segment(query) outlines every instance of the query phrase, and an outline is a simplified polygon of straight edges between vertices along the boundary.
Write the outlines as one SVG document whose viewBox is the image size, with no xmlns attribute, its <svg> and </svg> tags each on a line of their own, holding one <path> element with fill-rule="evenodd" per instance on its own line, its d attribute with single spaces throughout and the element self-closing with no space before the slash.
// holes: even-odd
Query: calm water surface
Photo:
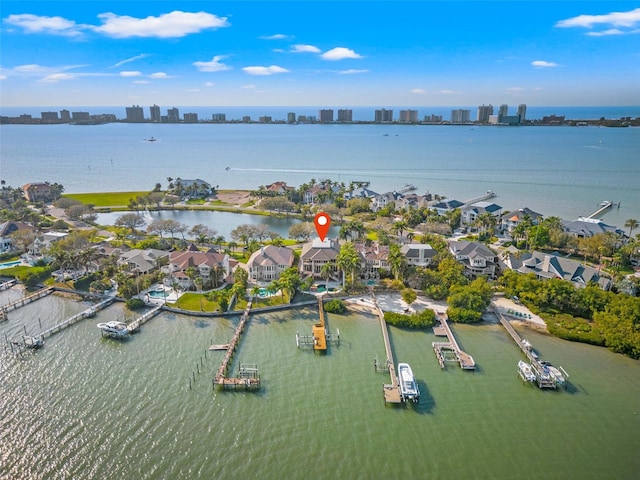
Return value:
<svg viewBox="0 0 640 480">
<path fill-rule="evenodd" d="M 54 479 L 125 478 L 156 479 L 205 478 L 404 478 L 636 478 L 640 467 L 640 364 L 604 349 L 570 343 L 530 331 L 523 332 L 545 358 L 563 366 L 571 374 L 569 391 L 545 392 L 521 383 L 514 372 L 521 355 L 502 327 L 492 324 L 453 327 L 462 347 L 474 356 L 480 369 L 467 373 L 452 365 L 442 372 L 431 349 L 433 334 L 390 329 L 396 360 L 411 363 L 423 393 L 419 405 L 396 408 L 384 406 L 381 388 L 389 377 L 373 371 L 373 357 L 385 358 L 379 325 L 373 315 L 328 315 L 331 331 L 339 328 L 343 342 L 323 356 L 295 348 L 295 332 L 309 332 L 318 315 L 314 308 L 253 315 L 231 367 L 234 372 L 241 362 L 259 364 L 264 387 L 257 393 L 212 391 L 211 378 L 224 352 L 204 352 L 208 344 L 229 340 L 238 319 L 201 319 L 163 313 L 145 325 L 140 333 L 123 342 L 101 339 L 96 323 L 122 316 L 123 306 L 116 304 L 50 338 L 43 349 L 18 360 L 5 353 L 0 358 L 0 478 Z M 31 334 L 51 323 L 86 308 L 86 303 L 50 296 L 9 314 L 9 321 L 0 325 L 0 334 L 15 338 L 26 328 Z M 0 293 L 2 304 L 17 295 L 14 290 Z M 195 372 L 195 387 L 189 391 L 188 378 Z M 202 362 L 201 374 L 195 367 Z"/>
<path fill-rule="evenodd" d="M 525 127 L 413 126 L 389 125 L 283 125 L 113 124 L 95 126 L 52 125 L 46 126 L 1 125 L 1 178 L 15 186 L 35 181 L 47 180 L 64 184 L 66 192 L 151 190 L 158 181 L 166 188 L 166 177 L 201 178 L 223 189 L 252 189 L 281 180 L 297 186 L 312 179 L 328 178 L 348 184 L 355 180 L 371 180 L 371 189 L 380 193 L 400 188 L 407 183 L 415 184 L 420 194 L 426 191 L 465 201 L 482 194 L 489 189 L 498 193 L 497 203 L 508 209 L 528 207 L 547 216 L 554 215 L 569 219 L 592 213 L 603 199 L 621 202 L 623 206 L 606 214 L 605 221 L 622 226 L 627 218 L 640 218 L 640 166 L 637 154 L 640 149 L 640 128 L 554 127 Z M 152 136 L 159 140 L 153 143 L 144 140 Z"/>
</svg>

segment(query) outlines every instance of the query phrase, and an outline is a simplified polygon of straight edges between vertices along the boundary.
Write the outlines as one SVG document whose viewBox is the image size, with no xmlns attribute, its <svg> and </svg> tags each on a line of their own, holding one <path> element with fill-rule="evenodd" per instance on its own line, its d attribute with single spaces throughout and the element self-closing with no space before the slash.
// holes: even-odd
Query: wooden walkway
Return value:
<svg viewBox="0 0 640 480">
<path fill-rule="evenodd" d="M 128 328 L 129 332 L 134 332 L 139 330 L 140 326 L 145 323 L 152 318 L 159 314 L 162 309 L 162 304 L 148 311 L 128 324 Z"/>
<path fill-rule="evenodd" d="M 17 280 L 13 279 L 14 280 L 10 280 L 1 284 L 0 285 L 0 291 L 3 291 L 8 289 L 15 285 L 17 282 Z"/>
<path fill-rule="evenodd" d="M 236 388 L 241 387 L 247 389 L 260 388 L 260 379 L 257 366 L 247 366 L 242 363 L 239 372 L 238 377 L 227 377 L 228 368 L 241 336 L 249 319 L 252 302 L 250 299 L 245 310 L 229 344 L 222 362 L 215 375 L 213 382 L 214 386 L 218 385 L 224 388 Z"/>
<path fill-rule="evenodd" d="M 327 348 L 327 343 L 325 321 L 325 317 L 323 305 L 323 300 L 321 296 L 318 296 L 318 303 L 320 322 L 313 325 L 312 331 L 314 339 L 314 350 L 321 352 L 326 352 Z"/>
<path fill-rule="evenodd" d="M 609 201 L 606 201 L 600 208 L 586 218 L 591 219 L 595 218 L 599 216 L 607 210 L 613 207 L 613 202 Z"/>
<path fill-rule="evenodd" d="M 440 326 L 433 328 L 434 334 L 438 336 L 446 336 L 449 342 L 432 342 L 433 348 L 441 368 L 445 368 L 445 363 L 447 360 L 447 352 L 452 352 L 455 359 L 460 365 L 461 368 L 465 370 L 475 370 L 475 362 L 472 356 L 461 350 L 452 332 L 444 314 L 439 315 Z"/>
<path fill-rule="evenodd" d="M 386 364 L 389 371 L 391 383 L 383 385 L 383 391 L 385 403 L 390 403 L 395 404 L 402 403 L 399 384 L 388 332 L 387 324 L 384 318 L 384 314 L 375 300 L 375 305 L 380 323 L 385 347 L 386 357 Z"/>
<path fill-rule="evenodd" d="M 55 290 L 51 287 L 47 287 L 24 297 L 4 305 L 0 307 L 0 312 L 6 315 L 9 312 L 51 294 Z"/>
<path fill-rule="evenodd" d="M 46 338 L 78 322 L 83 319 L 95 316 L 96 312 L 104 308 L 112 303 L 115 299 L 110 297 L 84 311 L 81 312 L 50 328 L 45 330 L 35 337 Z"/>
</svg>

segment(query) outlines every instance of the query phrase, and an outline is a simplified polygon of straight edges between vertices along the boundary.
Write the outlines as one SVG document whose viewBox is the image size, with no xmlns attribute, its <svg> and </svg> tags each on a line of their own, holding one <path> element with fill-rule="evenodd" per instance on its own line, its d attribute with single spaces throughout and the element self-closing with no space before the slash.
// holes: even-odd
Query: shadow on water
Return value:
<svg viewBox="0 0 640 480">
<path fill-rule="evenodd" d="M 435 406 L 435 401 L 434 397 L 430 394 L 429 389 L 426 383 L 421 380 L 417 380 L 416 382 L 420 391 L 420 398 L 418 404 L 412 404 L 417 413 L 422 414 L 431 414 Z"/>
<path fill-rule="evenodd" d="M 200 320 L 196 320 L 193 324 L 196 328 L 202 329 L 211 327 L 211 326 L 210 322 L 204 320 L 198 319 Z"/>
</svg>

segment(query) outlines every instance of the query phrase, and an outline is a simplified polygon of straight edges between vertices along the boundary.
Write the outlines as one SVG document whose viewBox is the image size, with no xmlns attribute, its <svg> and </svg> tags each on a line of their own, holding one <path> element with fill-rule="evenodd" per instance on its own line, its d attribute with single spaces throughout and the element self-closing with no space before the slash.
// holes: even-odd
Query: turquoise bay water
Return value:
<svg viewBox="0 0 640 480">
<path fill-rule="evenodd" d="M 622 203 L 621 208 L 606 213 L 605 221 L 622 226 L 627 218 L 640 218 L 640 168 L 636 155 L 640 148 L 640 128 L 559 127 L 518 127 L 420 126 L 383 125 L 277 125 L 109 124 L 95 126 L 54 125 L 48 126 L 1 125 L 1 177 L 12 186 L 43 180 L 62 183 L 67 192 L 151 190 L 158 181 L 166 188 L 166 177 L 201 178 L 223 189 L 252 189 L 281 180 L 297 186 L 312 179 L 328 178 L 348 184 L 355 180 L 371 180 L 371 189 L 380 193 L 400 188 L 407 183 L 415 184 L 418 193 L 430 192 L 465 201 L 491 190 L 498 192 L 497 203 L 508 209 L 529 207 L 547 216 L 554 215 L 569 219 L 592 213 L 604 199 Z M 143 141 L 151 136 L 158 138 L 156 142 Z"/>
<path fill-rule="evenodd" d="M 411 363 L 423 393 L 419 405 L 396 408 L 383 405 L 382 388 L 389 376 L 374 372 L 373 359 L 385 357 L 378 320 L 368 314 L 327 315 L 331 331 L 340 330 L 342 343 L 322 356 L 295 348 L 295 331 L 309 332 L 318 312 L 309 308 L 252 316 L 231 368 L 235 372 L 241 362 L 259 364 L 263 387 L 258 393 L 213 391 L 210 380 L 225 352 L 204 352 L 209 344 L 228 341 L 238 319 L 200 319 L 164 313 L 147 323 L 140 333 L 123 342 L 101 338 L 95 323 L 121 317 L 124 308 L 117 304 L 49 339 L 43 349 L 18 360 L 4 353 L 0 357 L 0 478 L 129 478 L 152 479 L 208 478 L 401 478 L 635 478 L 640 468 L 640 363 L 595 347 L 570 343 L 525 329 L 524 334 L 544 357 L 571 373 L 569 391 L 542 391 L 521 383 L 516 374 L 516 363 L 522 356 L 500 325 L 453 326 L 461 347 L 473 355 L 480 368 L 466 373 L 453 365 L 441 371 L 431 348 L 432 333 L 389 329 L 396 360 Z M 85 309 L 87 304 L 50 296 L 9 314 L 9 321 L 0 325 L 0 336 L 19 337 L 25 324 L 30 334 L 51 322 Z M 1 292 L 2 304 L 15 293 Z M 189 391 L 189 376 L 197 378 Z"/>
</svg>

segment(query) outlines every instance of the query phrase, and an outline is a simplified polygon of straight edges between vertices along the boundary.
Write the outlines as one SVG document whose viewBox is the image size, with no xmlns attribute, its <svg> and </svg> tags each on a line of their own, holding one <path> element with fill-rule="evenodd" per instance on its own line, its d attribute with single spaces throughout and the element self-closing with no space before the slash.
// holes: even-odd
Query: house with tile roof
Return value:
<svg viewBox="0 0 640 480">
<path fill-rule="evenodd" d="M 311 276 L 315 279 L 322 279 L 321 272 L 325 264 L 333 264 L 333 271 L 331 279 L 335 280 L 339 280 L 339 271 L 336 265 L 336 260 L 340 250 L 337 240 L 332 240 L 327 238 L 322 242 L 318 237 L 304 244 L 300 258 L 300 273 L 303 278 L 307 278 Z"/>
<path fill-rule="evenodd" d="M 392 192 L 387 192 L 376 196 L 372 198 L 371 203 L 371 209 L 373 212 L 377 212 L 393 202 L 395 202 L 403 196 L 399 193 L 394 191 Z"/>
<path fill-rule="evenodd" d="M 165 269 L 169 281 L 176 280 L 181 288 L 185 290 L 194 286 L 193 282 L 187 273 L 190 268 L 194 268 L 197 276 L 203 279 L 203 286 L 216 288 L 221 282 L 229 280 L 232 272 L 233 267 L 238 262 L 231 262 L 229 255 L 212 251 L 203 252 L 192 248 L 181 252 L 171 252 L 169 258 L 169 262 Z"/>
<path fill-rule="evenodd" d="M 519 273 L 526 274 L 533 273 L 539 279 L 559 278 L 570 282 L 577 287 L 584 287 L 591 283 L 599 285 L 604 290 L 610 289 L 611 285 L 611 280 L 596 269 L 585 265 L 575 260 L 563 257 L 558 254 L 549 254 L 536 251 L 531 252 L 520 252 L 517 254 L 510 252 L 505 253 L 503 260 L 505 265 L 509 268 Z"/>
<path fill-rule="evenodd" d="M 131 249 L 131 250 L 120 253 L 117 261 L 117 265 L 124 268 L 128 272 L 136 274 L 145 274 L 150 273 L 158 269 L 163 261 L 162 259 L 167 259 L 171 253 L 167 251 L 155 249 L 148 249 L 144 250 L 138 249 Z"/>
<path fill-rule="evenodd" d="M 449 249 L 459 263 L 463 264 L 465 268 L 465 274 L 471 277 L 487 276 L 494 279 L 498 269 L 498 259 L 495 253 L 482 243 L 478 242 L 460 241 L 449 241 Z"/>
<path fill-rule="evenodd" d="M 376 242 L 369 244 L 358 242 L 354 244 L 356 250 L 360 256 L 361 260 L 361 274 L 364 279 L 379 279 L 380 277 L 381 271 L 390 271 L 390 266 L 388 262 L 389 248 L 387 245 L 381 245 Z"/>
<path fill-rule="evenodd" d="M 294 259 L 294 255 L 291 249 L 284 247 L 279 247 L 272 245 L 268 245 L 262 247 L 251 255 L 247 263 L 247 268 L 249 276 L 249 282 L 259 284 L 270 283 L 279 278 L 282 272 L 293 266 Z"/>
<path fill-rule="evenodd" d="M 510 232 L 520 224 L 524 219 L 528 218 L 533 225 L 537 225 L 543 218 L 542 214 L 540 214 L 526 207 L 506 213 L 500 217 L 500 225 L 501 229 Z"/>
<path fill-rule="evenodd" d="M 8 221 L 0 224 L 0 253 L 10 251 L 13 247 L 12 234 L 19 232 L 34 232 L 35 228 L 31 225 L 23 222 L 12 221 Z"/>
</svg>

